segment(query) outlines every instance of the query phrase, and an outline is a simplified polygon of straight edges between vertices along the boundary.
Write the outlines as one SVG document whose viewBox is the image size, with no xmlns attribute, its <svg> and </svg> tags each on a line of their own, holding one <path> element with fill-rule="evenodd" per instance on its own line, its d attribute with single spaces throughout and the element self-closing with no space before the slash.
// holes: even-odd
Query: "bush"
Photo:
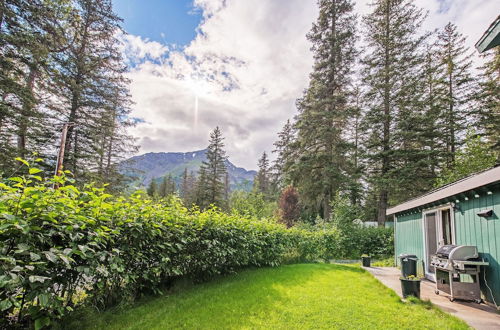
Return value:
<svg viewBox="0 0 500 330">
<path fill-rule="evenodd" d="M 265 195 L 259 192 L 250 192 L 242 191 L 238 190 L 231 193 L 229 204 L 231 212 L 232 213 L 241 217 L 248 217 L 260 219 L 264 218 L 269 219 L 273 218 L 275 215 L 277 207 L 276 202 L 270 202 L 266 200 Z"/>
</svg>

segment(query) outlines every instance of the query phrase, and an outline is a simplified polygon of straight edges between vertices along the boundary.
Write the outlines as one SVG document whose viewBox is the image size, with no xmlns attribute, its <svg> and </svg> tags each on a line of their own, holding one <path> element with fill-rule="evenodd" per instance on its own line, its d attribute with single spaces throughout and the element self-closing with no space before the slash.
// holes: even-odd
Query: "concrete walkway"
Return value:
<svg viewBox="0 0 500 330">
<path fill-rule="evenodd" d="M 458 301 L 450 302 L 447 295 L 443 293 L 439 295 L 435 295 L 435 283 L 427 280 L 422 280 L 421 285 L 421 300 L 430 300 L 433 304 L 437 306 L 442 310 L 451 314 L 461 319 L 474 328 L 479 330 L 486 329 L 500 329 L 500 314 L 494 308 L 484 304 L 479 304 L 472 302 Z M 396 292 L 402 298 L 400 279 L 399 281 L 400 273 L 399 269 L 392 267 L 362 267 L 377 278 L 382 283 Z"/>
</svg>

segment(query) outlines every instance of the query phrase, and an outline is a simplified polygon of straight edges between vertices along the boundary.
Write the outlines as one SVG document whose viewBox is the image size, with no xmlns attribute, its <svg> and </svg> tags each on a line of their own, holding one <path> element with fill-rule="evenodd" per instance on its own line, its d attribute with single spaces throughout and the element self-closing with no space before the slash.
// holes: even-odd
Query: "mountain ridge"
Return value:
<svg viewBox="0 0 500 330">
<path fill-rule="evenodd" d="M 187 152 L 151 152 L 131 157 L 120 164 L 120 172 L 131 179 L 131 186 L 135 188 L 142 188 L 147 186 L 152 180 L 161 181 L 161 178 L 167 175 L 171 175 L 178 186 L 181 182 L 184 171 L 187 168 L 189 172 L 197 173 L 203 161 L 206 161 L 206 149 Z M 242 167 L 238 167 L 228 160 L 226 160 L 226 166 L 228 171 L 231 190 L 251 190 L 253 183 L 253 179 L 256 173 L 254 170 L 247 170 Z"/>
</svg>

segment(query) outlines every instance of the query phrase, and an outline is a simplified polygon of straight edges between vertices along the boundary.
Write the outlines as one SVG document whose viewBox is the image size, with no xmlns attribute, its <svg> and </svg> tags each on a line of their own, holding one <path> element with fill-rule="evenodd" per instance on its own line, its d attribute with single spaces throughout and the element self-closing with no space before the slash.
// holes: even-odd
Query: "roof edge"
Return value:
<svg viewBox="0 0 500 330">
<path fill-rule="evenodd" d="M 473 174 L 469 176 L 431 191 L 425 194 L 397 205 L 387 210 L 386 214 L 390 215 L 418 207 L 468 191 L 497 182 L 500 182 L 500 165 L 481 172 Z"/>
</svg>

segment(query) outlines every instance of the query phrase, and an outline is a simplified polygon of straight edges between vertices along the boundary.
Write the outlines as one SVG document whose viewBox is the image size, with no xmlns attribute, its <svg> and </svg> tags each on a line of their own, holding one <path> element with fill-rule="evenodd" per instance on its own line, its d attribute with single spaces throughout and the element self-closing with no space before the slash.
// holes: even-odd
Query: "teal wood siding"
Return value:
<svg viewBox="0 0 500 330">
<path fill-rule="evenodd" d="M 456 204 L 460 208 L 454 212 L 455 222 L 456 244 L 463 245 L 476 245 L 482 257 L 491 264 L 487 267 L 481 267 L 481 271 L 486 271 L 481 276 L 481 288 L 488 301 L 492 302 L 491 296 L 489 291 L 484 284 L 484 275 L 486 275 L 486 279 L 489 286 L 495 297 L 496 303 L 500 305 L 500 204 L 500 191 L 495 191 L 490 196 L 482 192 L 479 198 L 471 197 L 467 200 L 460 199 L 460 202 Z M 494 213 L 493 217 L 485 218 L 477 216 L 477 212 L 486 209 L 493 209 Z"/>
<path fill-rule="evenodd" d="M 409 254 L 416 254 L 420 262 L 423 260 L 424 252 L 422 222 L 422 213 L 418 212 L 413 214 L 401 215 L 397 215 L 395 226 L 395 253 L 397 265 L 399 266 L 399 258 L 396 257 L 402 253 Z"/>
</svg>

